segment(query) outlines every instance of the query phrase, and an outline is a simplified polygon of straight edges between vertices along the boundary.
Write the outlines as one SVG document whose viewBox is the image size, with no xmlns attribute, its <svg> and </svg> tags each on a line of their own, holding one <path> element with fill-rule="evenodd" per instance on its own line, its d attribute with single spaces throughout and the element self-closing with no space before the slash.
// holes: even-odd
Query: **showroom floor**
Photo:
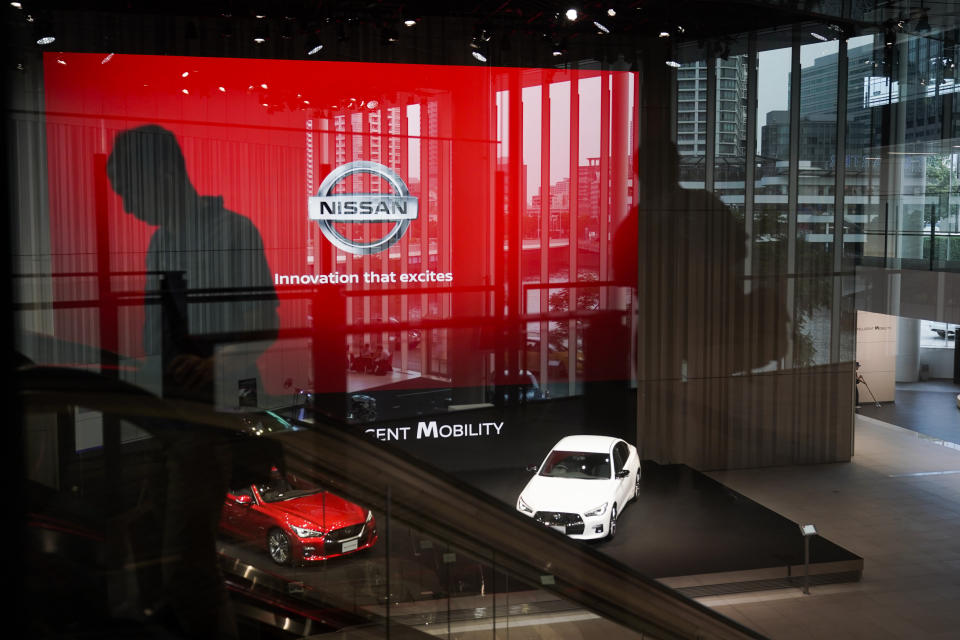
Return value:
<svg viewBox="0 0 960 640">
<path fill-rule="evenodd" d="M 960 385 L 956 385 L 950 380 L 931 380 L 921 382 L 897 383 L 895 391 L 895 403 L 883 403 L 877 408 L 862 388 L 859 414 L 922 433 L 926 435 L 960 445 L 960 414 L 957 410 L 956 397 L 960 390 Z"/>
<path fill-rule="evenodd" d="M 812 587 L 810 596 L 793 589 L 704 598 L 699 600 L 717 611 L 776 640 L 820 638 L 885 639 L 899 638 L 954 639 L 960 628 L 960 472 L 960 450 L 939 444 L 927 436 L 860 415 L 856 417 L 855 456 L 850 463 L 729 471 L 708 475 L 794 521 L 814 524 L 824 536 L 864 558 L 863 578 L 859 583 Z M 955 415 L 946 416 L 960 422 L 960 409 L 954 408 Z"/>
</svg>

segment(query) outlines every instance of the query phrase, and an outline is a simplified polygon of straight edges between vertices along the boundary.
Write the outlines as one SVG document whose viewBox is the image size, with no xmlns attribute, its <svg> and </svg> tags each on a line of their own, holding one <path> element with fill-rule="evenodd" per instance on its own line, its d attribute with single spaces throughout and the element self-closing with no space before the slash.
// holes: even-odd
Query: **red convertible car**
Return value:
<svg viewBox="0 0 960 640">
<path fill-rule="evenodd" d="M 323 560 L 369 548 L 377 541 L 376 521 L 371 511 L 336 495 L 318 488 L 294 488 L 286 481 L 279 478 L 270 482 L 229 491 L 226 495 L 220 522 L 221 531 L 266 549 L 271 558 L 278 564 L 300 564 Z"/>
</svg>

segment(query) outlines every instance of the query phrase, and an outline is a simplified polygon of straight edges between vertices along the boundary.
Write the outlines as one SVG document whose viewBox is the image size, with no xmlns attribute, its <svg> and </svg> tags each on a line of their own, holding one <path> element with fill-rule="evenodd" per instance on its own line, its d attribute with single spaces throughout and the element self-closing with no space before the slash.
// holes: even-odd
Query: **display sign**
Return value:
<svg viewBox="0 0 960 640">
<path fill-rule="evenodd" d="M 55 332 L 65 340 L 113 350 L 134 364 L 155 355 L 169 361 L 213 354 L 238 360 L 236 379 L 260 384 L 260 397 L 296 392 L 354 391 L 389 384 L 394 388 L 478 388 L 496 396 L 503 384 L 521 385 L 524 399 L 546 398 L 552 386 L 573 393 L 590 380 L 628 379 L 636 279 L 635 75 L 627 72 L 89 54 L 46 53 L 44 63 Z M 491 423 L 463 427 L 461 435 L 495 432 Z M 422 428 L 410 422 L 409 434 L 443 431 L 428 420 Z"/>
</svg>

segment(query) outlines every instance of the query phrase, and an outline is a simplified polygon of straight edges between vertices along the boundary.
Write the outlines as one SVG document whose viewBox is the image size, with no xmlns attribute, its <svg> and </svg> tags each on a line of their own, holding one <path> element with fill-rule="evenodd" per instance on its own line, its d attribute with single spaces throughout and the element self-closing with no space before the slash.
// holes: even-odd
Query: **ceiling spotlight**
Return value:
<svg viewBox="0 0 960 640">
<path fill-rule="evenodd" d="M 670 33 L 666 31 L 661 31 L 658 36 L 660 38 L 666 38 L 670 36 Z"/>
<path fill-rule="evenodd" d="M 677 68 L 681 67 L 681 63 L 678 62 L 674 60 L 667 60 L 665 64 L 673 68 Z"/>
<path fill-rule="evenodd" d="M 578 17 L 578 13 L 576 9 L 570 7 L 565 13 L 566 18 L 570 21 L 575 21 Z"/>
<path fill-rule="evenodd" d="M 257 44 L 262 44 L 266 42 L 266 38 L 261 36 L 258 36 L 253 38 L 253 42 Z"/>
<path fill-rule="evenodd" d="M 611 17 L 615 17 L 617 13 L 615 9 L 613 8 L 609 8 L 607 11 L 607 15 Z"/>
<path fill-rule="evenodd" d="M 10 2 L 10 6 L 17 9 L 22 9 L 22 4 L 23 3 L 14 1 L 15 2 Z"/>
<path fill-rule="evenodd" d="M 475 50 L 471 52 L 471 53 L 474 58 L 481 62 L 487 62 L 487 58 L 479 51 Z"/>
<path fill-rule="evenodd" d="M 404 25 L 408 27 L 412 27 L 416 25 L 418 22 L 414 19 L 407 19 L 404 21 Z"/>
<path fill-rule="evenodd" d="M 677 32 L 682 34 L 683 33 L 686 31 L 682 25 L 678 25 L 677 28 Z"/>
<path fill-rule="evenodd" d="M 398 42 L 399 38 L 398 34 L 395 29 L 389 28 L 384 28 L 381 33 L 381 40 L 382 44 L 394 44 Z"/>
<path fill-rule="evenodd" d="M 322 43 L 318 43 L 307 51 L 307 55 L 310 56 L 314 55 L 318 53 L 322 50 L 324 45 Z"/>
<path fill-rule="evenodd" d="M 594 21 L 593 23 L 601 34 L 609 34 L 610 32 L 609 28 L 608 28 L 600 22 Z"/>
<path fill-rule="evenodd" d="M 38 45 L 45 46 L 53 43 L 57 39 L 53 36 L 43 36 L 36 41 Z"/>
</svg>

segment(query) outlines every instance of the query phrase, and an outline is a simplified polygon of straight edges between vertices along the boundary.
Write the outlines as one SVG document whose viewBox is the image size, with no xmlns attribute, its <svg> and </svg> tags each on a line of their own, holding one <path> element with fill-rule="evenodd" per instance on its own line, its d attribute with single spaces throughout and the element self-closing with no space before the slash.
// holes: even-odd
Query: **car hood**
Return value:
<svg viewBox="0 0 960 640">
<path fill-rule="evenodd" d="M 535 511 L 585 512 L 613 499 L 614 480 L 561 478 L 546 477 L 537 475 L 528 482 L 521 495 L 525 503 Z"/>
<path fill-rule="evenodd" d="M 320 492 L 315 494 L 284 501 L 269 503 L 271 508 L 285 519 L 290 524 L 300 526 L 308 522 L 325 532 L 331 530 L 365 522 L 367 510 L 334 494 L 327 492 Z"/>
</svg>

